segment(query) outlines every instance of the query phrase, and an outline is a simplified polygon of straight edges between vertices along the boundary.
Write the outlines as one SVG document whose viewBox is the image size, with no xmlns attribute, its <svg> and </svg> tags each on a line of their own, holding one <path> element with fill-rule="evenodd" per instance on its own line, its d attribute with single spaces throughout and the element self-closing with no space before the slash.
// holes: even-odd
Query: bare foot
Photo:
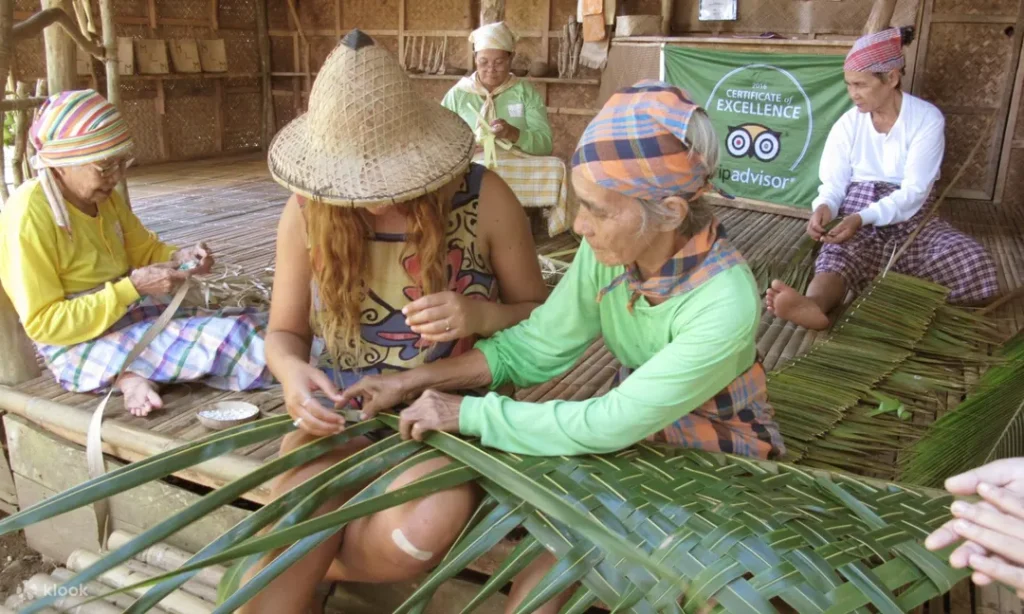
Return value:
<svg viewBox="0 0 1024 614">
<path fill-rule="evenodd" d="M 126 373 L 118 380 L 117 385 L 123 394 L 125 407 L 133 416 L 146 416 L 154 409 L 162 409 L 162 400 L 157 391 L 156 384 L 142 377 L 132 373 Z"/>
<path fill-rule="evenodd" d="M 811 330 L 823 330 L 829 327 L 829 318 L 813 300 L 802 295 L 795 290 L 779 280 L 774 280 L 766 293 L 766 309 L 780 318 Z"/>
</svg>

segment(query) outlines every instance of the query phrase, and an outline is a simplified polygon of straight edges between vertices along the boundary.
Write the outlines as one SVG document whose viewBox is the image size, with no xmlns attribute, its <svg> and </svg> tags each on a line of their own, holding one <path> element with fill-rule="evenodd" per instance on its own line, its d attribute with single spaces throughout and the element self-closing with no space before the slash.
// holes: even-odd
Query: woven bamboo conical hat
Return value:
<svg viewBox="0 0 1024 614">
<path fill-rule="evenodd" d="M 326 59 L 312 87 L 307 112 L 291 122 L 276 135 L 269 149 L 269 168 L 275 180 L 301 196 L 335 205 L 361 207 L 404 202 L 436 190 L 464 172 L 470 162 L 474 147 L 474 136 L 470 128 L 458 115 L 415 93 L 409 78 L 392 55 L 360 30 L 352 30 Z"/>
</svg>

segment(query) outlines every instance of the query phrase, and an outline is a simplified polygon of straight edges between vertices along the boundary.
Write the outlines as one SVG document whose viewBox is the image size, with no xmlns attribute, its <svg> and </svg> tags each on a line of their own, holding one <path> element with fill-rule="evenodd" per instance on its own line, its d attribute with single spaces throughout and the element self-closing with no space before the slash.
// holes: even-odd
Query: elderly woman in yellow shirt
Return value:
<svg viewBox="0 0 1024 614">
<path fill-rule="evenodd" d="M 461 79 L 444 97 L 442 105 L 457 114 L 474 130 L 480 150 L 474 158 L 501 176 L 512 189 L 524 207 L 549 207 L 549 233 L 554 235 L 567 229 L 567 177 L 563 160 L 552 156 L 553 140 L 544 99 L 533 87 L 510 72 L 517 36 L 505 23 L 486 24 L 474 31 L 469 38 L 474 50 L 475 73 Z"/>
<path fill-rule="evenodd" d="M 140 417 L 163 405 L 157 390 L 158 383 L 201 380 L 221 389 L 241 390 L 259 387 L 271 381 L 265 366 L 262 333 L 267 316 L 244 311 L 231 314 L 181 310 L 118 379 L 117 375 L 129 353 L 165 309 L 159 300 L 170 295 L 193 274 L 209 272 L 214 260 L 205 244 L 181 250 L 163 243 L 141 223 L 114 189 L 131 160 L 133 142 L 120 112 L 93 90 L 56 94 L 45 103 L 29 132 L 38 153 L 34 161 L 40 178 L 26 182 L 11 196 L 0 215 L 0 279 L 27 333 L 60 385 L 69 391 L 92 392 L 115 386 L 124 394 L 126 409 Z"/>
</svg>

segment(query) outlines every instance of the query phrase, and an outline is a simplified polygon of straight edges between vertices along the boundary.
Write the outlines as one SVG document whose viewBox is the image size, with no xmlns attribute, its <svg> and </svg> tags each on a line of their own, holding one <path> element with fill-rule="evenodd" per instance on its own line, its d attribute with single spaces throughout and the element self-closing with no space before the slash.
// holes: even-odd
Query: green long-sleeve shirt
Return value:
<svg viewBox="0 0 1024 614">
<path fill-rule="evenodd" d="M 538 92 L 527 82 L 521 81 L 495 98 L 496 115 L 521 131 L 519 138 L 515 145 L 527 154 L 543 156 L 551 155 L 553 148 L 552 130 L 548 121 L 545 102 Z M 447 93 L 440 104 L 456 113 L 475 130 L 477 123 L 477 118 L 484 101 L 483 97 L 453 87 Z"/>
<path fill-rule="evenodd" d="M 601 265 L 584 241 L 569 270 L 545 303 L 533 312 L 530 318 L 475 345 L 484 355 L 492 375 L 492 390 L 509 381 L 521 387 L 547 382 L 570 369 L 594 340 L 601 336 L 614 356 L 627 367 L 636 369 L 626 381 L 603 396 L 585 401 L 519 402 L 492 392 L 482 398 L 465 397 L 460 408 L 460 432 L 478 436 L 484 445 L 514 453 L 546 456 L 612 452 L 623 449 L 666 427 L 713 397 L 750 368 L 756 358 L 755 335 L 762 309 L 754 278 L 747 266 L 733 266 L 694 289 L 654 306 L 641 296 L 630 314 L 626 306 L 631 292 L 621 283 L 598 303 L 595 296 L 625 269 Z"/>
</svg>

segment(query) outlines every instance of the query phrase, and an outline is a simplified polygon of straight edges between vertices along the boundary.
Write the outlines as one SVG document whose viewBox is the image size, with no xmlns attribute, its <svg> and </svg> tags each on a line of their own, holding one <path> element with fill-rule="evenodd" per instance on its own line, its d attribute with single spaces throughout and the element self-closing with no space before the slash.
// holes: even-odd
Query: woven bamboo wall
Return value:
<svg viewBox="0 0 1024 614">
<path fill-rule="evenodd" d="M 137 145 L 136 160 L 141 163 L 191 159 L 258 149 L 261 145 L 261 95 L 255 0 L 126 0 L 114 0 L 117 36 L 138 39 L 224 39 L 229 73 L 185 75 L 122 75 L 122 111 L 131 127 Z M 45 59 L 42 38 L 19 43 L 16 52 L 18 79 L 29 80 L 45 77 Z M 39 9 L 40 0 L 16 0 L 16 18 L 22 19 Z M 102 68 L 96 65 L 96 78 L 83 76 L 79 85 L 105 91 Z M 98 6 L 94 6 L 94 17 L 99 18 Z"/>
<path fill-rule="evenodd" d="M 401 47 L 406 53 L 410 70 L 418 66 L 420 55 L 428 56 L 432 45 L 439 47 L 447 38 L 446 75 L 412 75 L 416 87 L 423 95 L 439 101 L 455 83 L 459 75 L 473 68 L 467 36 L 478 21 L 479 3 L 472 0 L 304 0 L 296 3 L 297 25 L 286 2 L 271 2 L 268 12 L 273 95 L 276 127 L 280 128 L 304 109 L 309 84 L 340 37 L 351 28 L 358 27 L 369 33 L 382 45 L 398 55 Z M 506 0 L 506 21 L 521 35 L 513 65 L 513 69 L 528 69 L 533 62 L 539 60 L 547 62 L 552 73 L 557 72 L 558 31 L 575 9 L 576 0 Z M 548 78 L 533 84 L 546 99 L 555 138 L 555 153 L 567 156 L 575 145 L 579 134 L 596 111 L 599 77 L 599 71 L 582 69 L 576 80 L 563 80 Z M 641 5 L 657 11 L 658 0 L 642 0 Z M 302 42 L 303 37 L 308 41 L 308 49 Z"/>
</svg>

